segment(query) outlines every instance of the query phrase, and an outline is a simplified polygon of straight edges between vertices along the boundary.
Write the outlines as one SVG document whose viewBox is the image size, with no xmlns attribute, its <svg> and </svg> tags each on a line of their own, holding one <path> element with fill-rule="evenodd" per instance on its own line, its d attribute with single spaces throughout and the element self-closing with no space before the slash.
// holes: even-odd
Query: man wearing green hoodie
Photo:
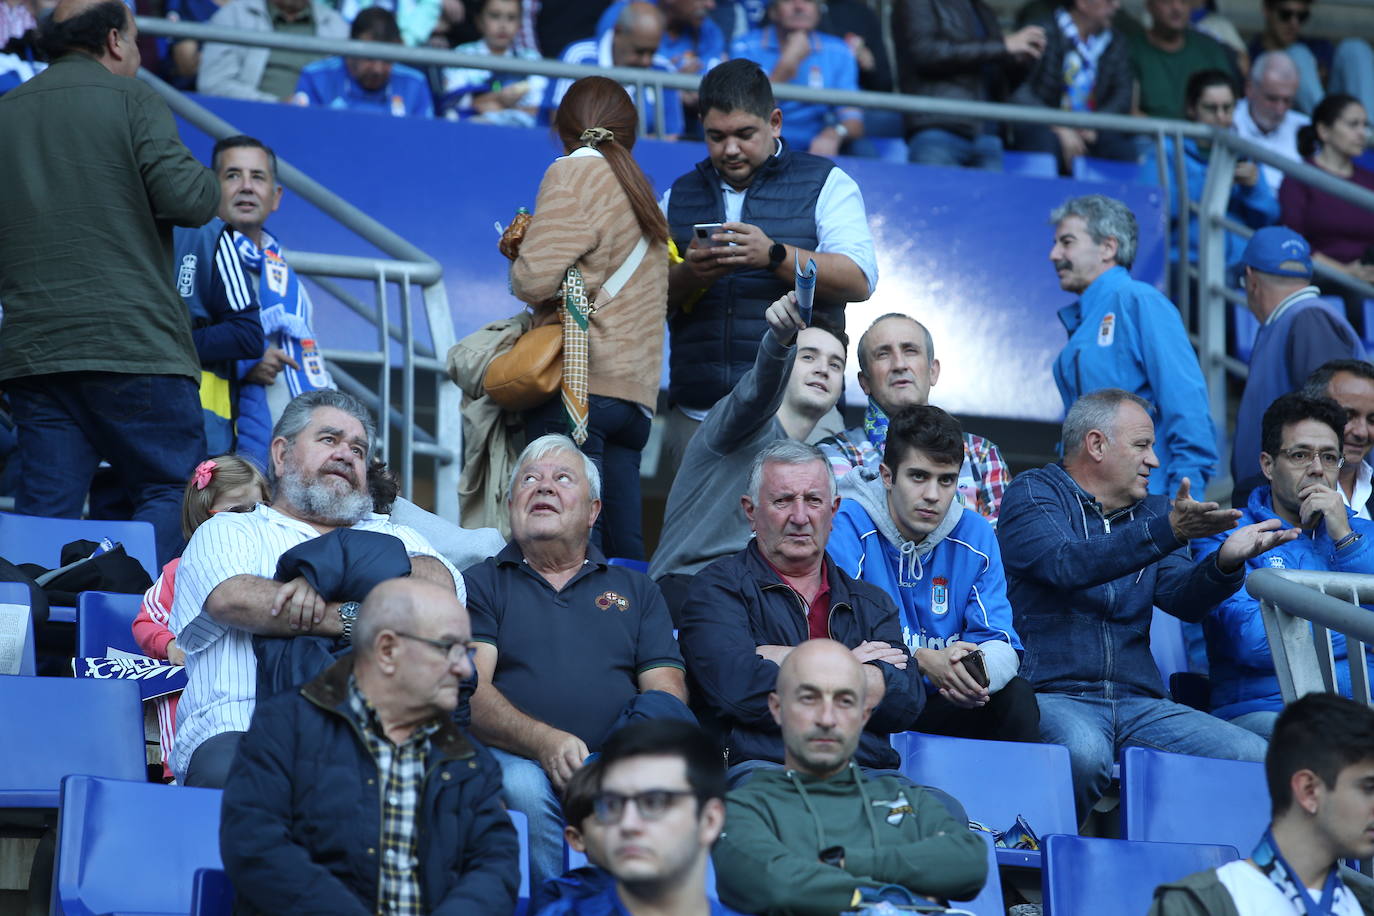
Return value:
<svg viewBox="0 0 1374 916">
<path fill-rule="evenodd" d="M 851 760 L 864 725 L 880 697 L 868 693 L 862 667 L 849 649 L 831 639 L 813 639 L 802 644 L 784 659 L 768 706 L 783 735 L 786 768 L 758 770 L 745 785 L 727 795 L 727 830 L 713 850 L 720 900 L 743 913 L 831 916 L 875 896 L 885 886 L 898 885 L 912 894 L 933 899 L 971 899 L 988 877 L 985 844 L 951 816 L 941 802 L 893 772 L 865 775 Z"/>
</svg>

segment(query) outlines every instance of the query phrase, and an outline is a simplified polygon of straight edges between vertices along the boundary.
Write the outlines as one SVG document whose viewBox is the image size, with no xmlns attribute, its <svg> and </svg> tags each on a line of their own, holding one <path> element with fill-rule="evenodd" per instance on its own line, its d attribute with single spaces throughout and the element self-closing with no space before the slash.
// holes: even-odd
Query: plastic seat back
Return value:
<svg viewBox="0 0 1374 916">
<path fill-rule="evenodd" d="M 1123 835 L 1128 840 L 1165 841 L 1229 845 L 1249 851 L 1258 840 L 1270 820 L 1270 803 L 1263 763 L 1205 758 L 1128 746 L 1121 754 L 1121 798 Z"/>
<path fill-rule="evenodd" d="M 1045 838 L 1042 886 L 1045 916 L 1080 916 L 1091 913 L 1143 914 L 1149 909 L 1154 890 L 1160 884 L 1174 881 L 1196 872 L 1214 868 L 1239 858 L 1237 850 L 1230 846 L 1116 840 L 1052 834 Z"/>
<path fill-rule="evenodd" d="M 234 893 L 232 886 L 223 870 L 210 868 L 199 868 L 195 873 L 193 880 L 190 916 L 233 916 Z"/>
<path fill-rule="evenodd" d="M 5 627 L 0 627 L 0 674 L 33 676 L 36 672 L 35 646 L 32 615 L 30 608 L 31 596 L 27 585 L 17 582 L 0 582 L 0 616 L 16 625 L 13 632 L 7 632 Z"/>
<path fill-rule="evenodd" d="M 529 834 L 527 817 L 524 813 L 509 809 L 508 814 L 516 830 L 518 847 L 520 876 L 517 904 L 514 912 L 515 916 L 524 916 L 530 911 L 531 897 L 531 881 L 529 851 Z"/>
<path fill-rule="evenodd" d="M 95 680 L 49 677 L 0 676 L 0 710 L 4 710 L 4 737 L 0 744 L 0 808 L 57 808 L 62 778 L 74 773 L 128 780 L 147 779 L 143 716 L 138 683 L 125 680 Z"/>
<path fill-rule="evenodd" d="M 78 595 L 77 622 L 77 653 L 79 658 L 106 656 L 110 649 L 141 655 L 142 651 L 134 639 L 131 627 L 141 608 L 142 595 L 89 591 Z"/>
<path fill-rule="evenodd" d="M 191 911 L 196 872 L 201 868 L 222 869 L 219 847 L 221 790 L 180 787 L 71 775 L 63 780 L 55 883 L 57 900 L 66 916 L 92 916 L 115 913 L 160 914 L 185 914 Z M 156 844 L 155 862 L 149 859 L 148 837 L 162 837 L 167 841 Z"/>
<path fill-rule="evenodd" d="M 1125 183 L 1135 184 L 1141 181 L 1141 166 L 1133 160 L 1114 160 L 1083 156 L 1078 156 L 1073 162 L 1073 178 L 1079 181 Z"/>
<path fill-rule="evenodd" d="M 968 911 L 976 916 L 1005 916 L 1006 908 L 1003 896 L 994 840 L 989 834 L 980 831 L 976 834 L 985 841 L 988 860 L 988 876 L 983 887 L 977 896 L 967 903 L 952 902 L 955 908 Z"/>
<path fill-rule="evenodd" d="M 103 537 L 123 545 L 127 554 L 138 560 L 154 581 L 158 574 L 154 530 L 150 523 L 142 521 L 120 521 L 61 519 L 0 513 L 0 555 L 13 564 L 36 563 L 48 569 L 58 567 L 62 547 L 73 541 L 85 539 L 99 542 Z"/>
</svg>

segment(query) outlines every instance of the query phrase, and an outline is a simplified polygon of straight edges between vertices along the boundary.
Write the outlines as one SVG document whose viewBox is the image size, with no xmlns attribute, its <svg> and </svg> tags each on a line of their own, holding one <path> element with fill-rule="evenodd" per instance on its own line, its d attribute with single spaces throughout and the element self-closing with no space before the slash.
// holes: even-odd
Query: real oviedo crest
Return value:
<svg viewBox="0 0 1374 916">
<path fill-rule="evenodd" d="M 949 611 L 948 579 L 944 577 L 935 577 L 932 583 L 931 606 L 932 612 L 937 615 L 944 615 Z"/>
</svg>

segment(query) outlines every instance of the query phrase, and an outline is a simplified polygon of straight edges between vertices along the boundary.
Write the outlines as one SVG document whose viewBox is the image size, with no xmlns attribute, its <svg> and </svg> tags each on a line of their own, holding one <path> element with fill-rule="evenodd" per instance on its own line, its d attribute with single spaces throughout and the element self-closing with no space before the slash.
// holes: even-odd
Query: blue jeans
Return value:
<svg viewBox="0 0 1374 916">
<path fill-rule="evenodd" d="M 205 433 L 197 383 L 188 377 L 169 375 L 140 375 L 102 372 L 72 372 L 24 377 L 5 383 L 17 428 L 19 459 L 23 477 L 15 508 L 21 514 L 78 519 L 99 460 L 108 460 L 134 505 L 133 518 L 154 525 L 159 566 L 174 557 L 182 545 L 181 520 L 182 493 L 195 465 L 205 457 Z"/>
<path fill-rule="evenodd" d="M 926 165 L 973 167 L 991 171 L 1002 171 L 1002 158 L 1003 146 L 1000 138 L 994 134 L 980 133 L 971 140 L 959 134 L 938 128 L 928 128 L 917 131 L 908 142 L 909 162 Z"/>
<path fill-rule="evenodd" d="M 1272 710 L 1256 710 L 1228 720 L 1233 724 L 1252 732 L 1266 739 L 1271 739 L 1279 712 Z"/>
<path fill-rule="evenodd" d="M 1066 746 L 1070 755 L 1078 820 L 1081 824 L 1109 785 L 1114 763 L 1122 746 L 1141 746 L 1171 752 L 1212 758 L 1263 761 L 1268 743 L 1256 734 L 1218 718 L 1171 701 L 1141 696 L 1117 698 L 1038 693 L 1042 740 Z"/>
<path fill-rule="evenodd" d="M 529 830 L 529 858 L 532 901 L 529 912 L 538 912 L 544 902 L 541 892 L 545 881 L 564 872 L 563 835 L 563 820 L 560 802 L 547 776 L 537 761 L 489 746 L 502 771 L 504 801 L 508 809 L 526 814 Z"/>
<path fill-rule="evenodd" d="M 602 510 L 592 534 L 592 541 L 606 556 L 642 560 L 646 559 L 642 534 L 640 472 L 641 453 L 648 440 L 651 422 L 639 405 L 622 399 L 590 395 L 588 437 L 581 449 L 596 465 L 602 477 Z M 525 417 L 527 436 L 531 440 L 548 433 L 568 434 L 569 426 L 559 395 L 527 413 Z"/>
</svg>

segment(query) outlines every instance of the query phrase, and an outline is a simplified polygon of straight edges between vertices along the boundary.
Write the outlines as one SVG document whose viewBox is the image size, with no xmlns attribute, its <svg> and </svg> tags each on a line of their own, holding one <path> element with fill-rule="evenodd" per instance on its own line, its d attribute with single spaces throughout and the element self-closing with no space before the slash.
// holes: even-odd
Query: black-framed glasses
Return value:
<svg viewBox="0 0 1374 916">
<path fill-rule="evenodd" d="M 1305 9 L 1281 8 L 1277 10 L 1277 15 L 1280 20 L 1287 22 L 1294 22 L 1303 23 L 1307 22 L 1310 17 L 1310 11 Z"/>
<path fill-rule="evenodd" d="M 1337 452 L 1316 452 L 1310 449 L 1299 448 L 1279 449 L 1278 453 L 1296 466 L 1305 466 L 1311 463 L 1314 458 L 1318 458 L 1325 469 L 1330 470 L 1340 469 L 1346 463 L 1343 455 Z"/>
<path fill-rule="evenodd" d="M 618 824 L 621 820 L 627 803 L 633 802 L 641 818 L 647 821 L 654 821 L 662 818 L 678 799 L 696 795 L 692 790 L 677 790 L 655 789 L 629 795 L 612 792 L 601 792 L 592 799 L 593 812 L 598 822 L 606 826 Z"/>
<path fill-rule="evenodd" d="M 444 641 L 432 639 L 393 629 L 395 635 L 426 644 L 444 653 L 451 662 L 456 662 L 465 656 L 470 665 L 475 664 L 475 657 L 476 647 L 461 641 Z"/>
</svg>

